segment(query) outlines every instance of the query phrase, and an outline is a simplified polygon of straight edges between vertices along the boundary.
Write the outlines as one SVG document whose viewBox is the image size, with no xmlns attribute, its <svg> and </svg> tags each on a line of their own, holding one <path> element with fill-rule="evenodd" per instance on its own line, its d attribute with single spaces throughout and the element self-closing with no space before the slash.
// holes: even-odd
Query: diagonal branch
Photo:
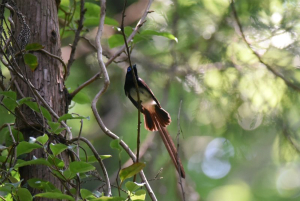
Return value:
<svg viewBox="0 0 300 201">
<path fill-rule="evenodd" d="M 140 117 L 141 111 L 140 96 L 138 87 L 137 78 L 134 72 L 134 70 L 131 71 L 133 76 L 134 80 L 135 89 L 137 94 L 138 110 L 138 118 L 137 141 L 137 147 L 136 162 L 139 162 L 140 146 L 140 126 L 141 122 Z M 133 68 L 132 62 L 131 61 L 130 52 L 126 38 L 125 32 L 124 29 L 124 22 L 126 7 L 127 4 L 127 0 L 124 1 L 124 6 L 122 14 L 121 31 L 123 36 L 126 49 L 127 53 L 127 55 L 131 68 Z M 135 174 L 133 181 L 135 182 L 136 178 L 136 176 Z"/>
<path fill-rule="evenodd" d="M 137 33 L 142 25 L 145 23 L 148 13 L 150 13 L 150 7 L 153 1 L 154 0 L 149 0 L 146 8 L 141 18 L 137 24 L 135 28 L 131 34 L 127 39 L 127 42 L 130 42 L 134 37 Z M 72 99 L 75 95 L 85 87 L 92 83 L 99 78 L 102 71 L 100 71 L 80 86 L 70 94 L 70 98 Z M 117 57 L 121 55 L 121 54 L 125 49 L 126 48 L 124 44 L 105 64 L 106 67 L 110 65 Z"/>
<path fill-rule="evenodd" d="M 83 28 L 84 14 L 85 16 L 86 9 L 84 7 L 85 0 L 80 0 L 80 18 L 78 22 L 78 27 L 75 33 L 75 37 L 73 43 L 71 47 L 72 47 L 69 60 L 67 66 L 67 71 L 65 72 L 66 76 L 67 77 L 70 73 L 70 68 L 74 61 L 74 58 L 77 45 L 80 38 L 80 34 Z"/>
<path fill-rule="evenodd" d="M 296 91 L 300 92 L 300 87 L 296 85 L 292 82 L 288 80 L 281 74 L 274 69 L 268 64 L 264 62 L 259 54 L 252 49 L 251 45 L 247 40 L 243 31 L 242 26 L 240 22 L 234 5 L 234 1 L 232 0 L 230 6 L 231 4 L 232 11 L 236 22 L 240 32 L 242 38 L 248 47 L 257 58 L 258 59 L 260 63 L 264 64 L 270 72 L 272 72 L 275 76 L 280 78 L 284 81 L 286 85 Z"/>
<path fill-rule="evenodd" d="M 97 74 L 103 73 L 104 77 L 104 85 L 102 89 L 98 92 L 92 102 L 92 110 L 97 121 L 97 122 L 104 133 L 109 137 L 113 139 L 119 139 L 119 137 L 113 133 L 106 127 L 101 118 L 97 110 L 96 105 L 100 97 L 104 94 L 108 87 L 110 83 L 109 77 L 107 72 L 106 67 L 103 61 L 102 54 L 102 47 L 100 42 L 104 24 L 105 12 L 106 6 L 105 4 L 106 0 L 101 0 L 101 8 L 100 21 L 98 30 L 96 38 L 96 42 L 98 61 L 100 68 L 100 72 Z M 157 200 L 143 172 L 141 170 L 140 175 L 142 180 L 145 184 L 145 186 L 152 200 L 155 201 Z M 136 161 L 136 157 L 125 142 L 121 140 L 120 139 L 120 144 L 122 147 L 128 154 L 132 159 L 134 161 Z M 107 195 L 111 197 L 111 189 L 109 179 L 107 175 L 106 179 L 107 183 Z"/>
</svg>

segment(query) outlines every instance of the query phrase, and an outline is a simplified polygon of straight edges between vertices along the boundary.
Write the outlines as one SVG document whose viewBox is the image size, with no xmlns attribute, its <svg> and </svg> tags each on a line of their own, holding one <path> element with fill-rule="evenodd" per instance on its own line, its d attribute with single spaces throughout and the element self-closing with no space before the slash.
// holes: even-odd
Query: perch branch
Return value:
<svg viewBox="0 0 300 201">
<path fill-rule="evenodd" d="M 92 110 L 97 121 L 102 131 L 108 136 L 113 139 L 119 139 L 119 137 L 113 133 L 106 127 L 101 118 L 97 110 L 96 105 L 100 97 L 107 89 L 110 83 L 109 77 L 104 63 L 102 57 L 102 47 L 100 41 L 104 23 L 105 13 L 105 0 L 101 0 L 101 11 L 99 28 L 97 34 L 96 39 L 96 43 L 98 60 L 100 68 L 100 72 L 99 73 L 98 72 L 99 76 L 102 71 L 104 75 L 104 85 L 102 89 L 98 92 L 92 102 Z M 153 201 L 157 200 L 143 172 L 141 170 L 140 175 L 142 180 L 145 184 L 145 186 L 148 192 L 150 197 Z M 130 149 L 126 143 L 124 141 L 120 140 L 120 144 L 122 147 L 128 154 L 132 159 L 135 163 L 136 159 L 136 158 L 134 154 Z M 109 195 L 111 195 L 111 188 L 109 183 L 107 183 L 108 196 Z M 108 181 L 109 182 L 108 178 L 106 178 Z"/>
<path fill-rule="evenodd" d="M 153 0 L 149 0 L 146 8 L 141 18 L 137 24 L 135 28 L 131 34 L 127 39 L 127 42 L 130 42 L 134 37 L 137 33 L 140 28 L 144 23 L 147 16 L 150 12 L 149 10 Z M 78 87 L 78 91 L 77 88 L 72 94 L 71 92 L 70 97 L 74 97 L 77 93 L 85 87 L 92 83 L 97 79 L 99 78 L 102 71 L 100 71 L 92 77 L 87 81 Z M 123 45 L 105 64 L 106 68 L 107 67 L 125 50 L 125 45 Z"/>
</svg>

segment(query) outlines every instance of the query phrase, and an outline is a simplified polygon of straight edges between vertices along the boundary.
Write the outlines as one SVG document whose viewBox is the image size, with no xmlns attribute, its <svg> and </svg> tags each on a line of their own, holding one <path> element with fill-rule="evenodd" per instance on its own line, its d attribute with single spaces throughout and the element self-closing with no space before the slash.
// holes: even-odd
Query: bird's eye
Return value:
<svg viewBox="0 0 300 201">
<path fill-rule="evenodd" d="M 131 72 L 131 67 L 128 67 L 127 70 L 127 72 Z"/>
</svg>

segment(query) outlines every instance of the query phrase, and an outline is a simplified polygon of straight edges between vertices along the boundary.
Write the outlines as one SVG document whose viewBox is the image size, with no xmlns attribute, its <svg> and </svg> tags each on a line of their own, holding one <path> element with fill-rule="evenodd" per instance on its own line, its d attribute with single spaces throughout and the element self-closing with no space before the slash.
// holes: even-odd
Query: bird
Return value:
<svg viewBox="0 0 300 201">
<path fill-rule="evenodd" d="M 159 102 L 155 96 L 152 91 L 144 81 L 140 78 L 138 76 L 136 65 L 133 65 L 133 67 L 129 66 L 126 73 L 124 89 L 125 90 L 125 94 L 130 100 L 137 109 L 139 108 L 137 91 L 135 83 L 134 78 L 136 78 L 136 82 L 138 86 L 139 95 L 140 101 L 140 110 L 144 117 L 144 125 L 146 130 L 153 131 L 158 131 L 169 154 L 179 174 L 183 178 L 185 178 L 185 172 L 183 167 L 181 161 L 177 155 L 177 151 L 172 139 L 166 127 L 171 123 L 171 118 L 168 112 L 162 108 Z M 134 72 L 135 77 L 133 75 Z"/>
</svg>

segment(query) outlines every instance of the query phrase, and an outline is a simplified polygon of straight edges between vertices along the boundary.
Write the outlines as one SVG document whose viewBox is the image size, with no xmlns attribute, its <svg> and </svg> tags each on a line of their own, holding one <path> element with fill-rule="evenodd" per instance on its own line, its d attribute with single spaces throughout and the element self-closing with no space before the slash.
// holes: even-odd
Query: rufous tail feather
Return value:
<svg viewBox="0 0 300 201">
<path fill-rule="evenodd" d="M 178 172 L 182 178 L 185 178 L 185 172 L 180 159 L 177 155 L 177 151 L 172 139 L 166 128 L 167 127 L 163 127 L 156 121 L 154 121 L 154 123 L 158 129 L 158 130 L 166 148 L 176 168 Z"/>
</svg>

